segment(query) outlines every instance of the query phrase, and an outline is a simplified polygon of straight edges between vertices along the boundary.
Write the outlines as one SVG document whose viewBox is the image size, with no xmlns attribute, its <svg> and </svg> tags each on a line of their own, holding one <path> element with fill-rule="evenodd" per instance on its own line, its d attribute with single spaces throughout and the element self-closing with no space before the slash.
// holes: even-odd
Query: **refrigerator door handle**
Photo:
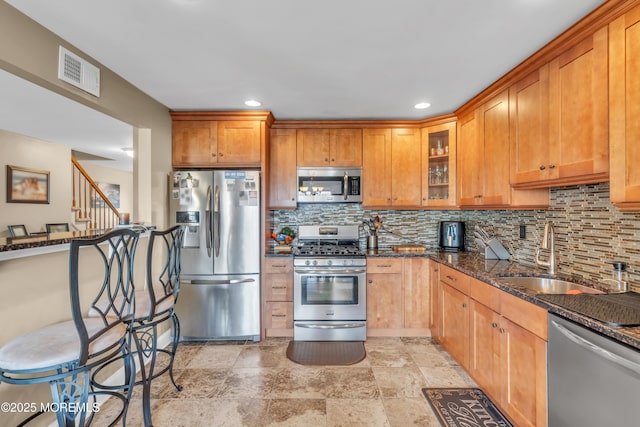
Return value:
<svg viewBox="0 0 640 427">
<path fill-rule="evenodd" d="M 209 280 L 200 279 L 190 280 L 181 280 L 181 283 L 185 284 L 194 285 L 219 285 L 230 284 L 251 283 L 257 280 L 249 278 L 244 279 L 231 279 Z"/>
<path fill-rule="evenodd" d="M 211 212 L 211 185 L 207 189 L 207 197 L 205 213 L 205 224 L 206 234 L 205 238 L 206 242 L 207 255 L 210 259 L 211 255 L 212 241 L 212 235 Z"/>
<path fill-rule="evenodd" d="M 214 197 L 213 218 L 214 238 L 214 242 L 215 256 L 218 257 L 220 253 L 220 188 L 217 184 L 215 187 Z"/>
</svg>

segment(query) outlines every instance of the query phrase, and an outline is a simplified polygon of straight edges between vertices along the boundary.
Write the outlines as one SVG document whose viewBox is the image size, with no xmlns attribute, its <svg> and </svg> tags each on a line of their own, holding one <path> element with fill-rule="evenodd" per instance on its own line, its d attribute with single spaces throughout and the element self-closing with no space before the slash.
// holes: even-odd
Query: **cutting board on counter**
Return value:
<svg viewBox="0 0 640 427">
<path fill-rule="evenodd" d="M 401 245 L 393 245 L 392 248 L 394 252 L 403 253 L 422 253 L 426 252 L 426 247 L 420 245 L 414 244 L 405 244 Z"/>
</svg>

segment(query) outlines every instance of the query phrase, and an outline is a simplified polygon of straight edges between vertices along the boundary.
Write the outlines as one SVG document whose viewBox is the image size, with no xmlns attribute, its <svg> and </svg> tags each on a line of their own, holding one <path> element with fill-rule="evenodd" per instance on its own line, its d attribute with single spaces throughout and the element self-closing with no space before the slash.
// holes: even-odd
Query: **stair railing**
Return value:
<svg viewBox="0 0 640 427">
<path fill-rule="evenodd" d="M 76 222 L 85 222 L 87 225 L 87 229 L 96 230 L 103 230 L 112 228 L 119 224 L 119 212 L 112 203 L 95 182 L 79 163 L 76 158 L 72 155 L 72 210 L 76 212 Z"/>
</svg>

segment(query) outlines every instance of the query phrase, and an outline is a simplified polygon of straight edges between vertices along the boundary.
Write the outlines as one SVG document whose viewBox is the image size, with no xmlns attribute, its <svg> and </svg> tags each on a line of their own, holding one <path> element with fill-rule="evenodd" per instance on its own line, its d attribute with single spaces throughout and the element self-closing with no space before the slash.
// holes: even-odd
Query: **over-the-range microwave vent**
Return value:
<svg viewBox="0 0 640 427">
<path fill-rule="evenodd" d="M 76 87 L 97 97 L 100 97 L 100 69 L 77 55 L 61 46 L 59 48 L 59 61 L 58 78 Z"/>
</svg>

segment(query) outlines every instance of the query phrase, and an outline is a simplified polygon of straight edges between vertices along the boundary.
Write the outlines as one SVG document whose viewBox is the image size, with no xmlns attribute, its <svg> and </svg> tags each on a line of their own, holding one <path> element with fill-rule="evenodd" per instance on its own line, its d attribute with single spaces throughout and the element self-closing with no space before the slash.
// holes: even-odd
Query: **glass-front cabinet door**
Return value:
<svg viewBox="0 0 640 427">
<path fill-rule="evenodd" d="M 453 207 L 456 203 L 456 121 L 422 129 L 422 207 Z"/>
</svg>

